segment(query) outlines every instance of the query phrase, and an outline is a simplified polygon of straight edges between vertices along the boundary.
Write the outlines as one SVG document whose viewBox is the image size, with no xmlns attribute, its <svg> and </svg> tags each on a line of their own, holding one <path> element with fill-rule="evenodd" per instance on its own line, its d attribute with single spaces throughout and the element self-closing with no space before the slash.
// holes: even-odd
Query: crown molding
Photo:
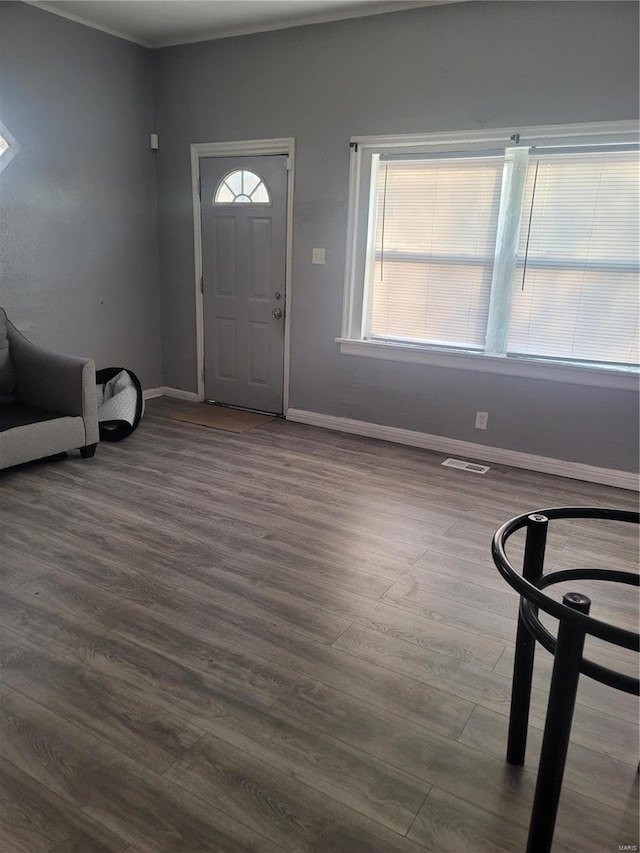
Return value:
<svg viewBox="0 0 640 853">
<path fill-rule="evenodd" d="M 264 22 L 253 26 L 247 25 L 221 30 L 213 28 L 204 30 L 196 35 L 188 37 L 161 37 L 144 40 L 124 32 L 94 22 L 78 14 L 59 8 L 45 0 L 21 0 L 26 4 L 104 33 L 139 45 L 149 49 L 155 49 L 223 39 L 293 28 L 333 22 L 434 6 L 457 4 L 474 0 L 399 0 L 389 0 L 374 7 L 345 9 L 338 12 L 319 13 L 298 19 L 291 18 L 280 21 Z"/>
</svg>

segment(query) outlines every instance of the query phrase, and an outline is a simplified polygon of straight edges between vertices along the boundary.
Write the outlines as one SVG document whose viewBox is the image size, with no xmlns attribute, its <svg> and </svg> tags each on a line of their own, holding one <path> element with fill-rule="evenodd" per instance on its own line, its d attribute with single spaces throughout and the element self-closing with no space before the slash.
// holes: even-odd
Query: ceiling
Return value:
<svg viewBox="0 0 640 853">
<path fill-rule="evenodd" d="M 148 47 L 158 47 L 309 24 L 454 2 L 459 0 L 48 0 L 41 2 L 31 0 L 29 4 Z"/>
</svg>

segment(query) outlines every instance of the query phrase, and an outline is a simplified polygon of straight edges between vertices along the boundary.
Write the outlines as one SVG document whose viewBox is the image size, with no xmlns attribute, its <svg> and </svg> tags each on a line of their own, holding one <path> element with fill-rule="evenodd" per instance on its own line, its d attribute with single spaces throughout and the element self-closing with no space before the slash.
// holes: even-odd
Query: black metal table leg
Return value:
<svg viewBox="0 0 640 853">
<path fill-rule="evenodd" d="M 511 700 L 507 753 L 507 761 L 514 765 L 523 765 L 525 757 L 534 659 L 536 641 L 527 628 L 520 613 L 518 619 Z M 523 567 L 523 577 L 533 583 L 542 575 L 547 535 L 548 520 L 544 515 L 532 514 L 528 518 L 526 543 Z"/>
<path fill-rule="evenodd" d="M 552 844 L 575 704 L 585 637 L 584 629 L 560 621 L 540 760 L 527 846 L 527 853 L 550 853 Z M 578 593 L 568 593 L 563 596 L 563 604 L 586 615 L 589 611 L 591 603 L 589 598 Z"/>
<path fill-rule="evenodd" d="M 583 657 L 586 634 L 631 651 L 640 652 L 640 634 L 589 616 L 590 599 L 577 593 L 566 594 L 561 603 L 545 594 L 552 584 L 579 581 L 606 581 L 640 587 L 640 575 L 609 568 L 588 567 L 558 570 L 544 574 L 543 565 L 548 521 L 575 519 L 613 521 L 640 524 L 640 513 L 608 508 L 588 507 L 553 507 L 519 515 L 501 525 L 494 535 L 491 548 L 493 560 L 500 574 L 520 596 L 520 601 L 509 727 L 507 758 L 511 764 L 524 764 L 531 692 L 535 643 L 539 642 L 555 658 L 526 853 L 549 853 L 552 844 L 580 673 L 601 683 L 640 697 L 640 680 Z M 524 566 L 522 575 L 513 567 L 505 550 L 510 536 L 521 529 L 528 530 Z M 540 621 L 539 610 L 560 621 L 556 637 Z"/>
</svg>

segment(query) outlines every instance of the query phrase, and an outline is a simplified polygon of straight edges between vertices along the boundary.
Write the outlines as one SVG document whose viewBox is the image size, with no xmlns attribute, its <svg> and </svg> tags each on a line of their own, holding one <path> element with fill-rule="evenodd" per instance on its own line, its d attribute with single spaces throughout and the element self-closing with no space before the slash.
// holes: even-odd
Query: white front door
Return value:
<svg viewBox="0 0 640 853">
<path fill-rule="evenodd" d="M 282 155 L 202 159 L 200 163 L 204 324 L 205 398 L 220 403 L 278 414 L 282 414 L 283 396 L 286 229 L 287 158 Z"/>
</svg>

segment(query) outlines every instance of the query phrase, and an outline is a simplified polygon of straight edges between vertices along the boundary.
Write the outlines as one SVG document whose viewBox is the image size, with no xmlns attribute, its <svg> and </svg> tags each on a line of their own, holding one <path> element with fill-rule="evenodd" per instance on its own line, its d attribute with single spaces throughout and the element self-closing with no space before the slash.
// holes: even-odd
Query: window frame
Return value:
<svg viewBox="0 0 640 853">
<path fill-rule="evenodd" d="M 348 215 L 342 328 L 340 337 L 336 338 L 341 354 L 460 369 L 630 390 L 638 388 L 638 369 L 632 366 L 617 368 L 534 357 L 521 357 L 436 346 L 425 343 L 407 343 L 369 338 L 371 265 L 375 260 L 375 219 L 377 163 L 380 155 L 397 153 L 454 155 L 500 153 L 504 156 L 505 149 L 517 147 L 594 145 L 638 143 L 638 121 L 620 121 L 581 124 L 502 128 L 488 130 L 385 136 L 356 136 L 351 138 L 348 202 Z"/>
</svg>

